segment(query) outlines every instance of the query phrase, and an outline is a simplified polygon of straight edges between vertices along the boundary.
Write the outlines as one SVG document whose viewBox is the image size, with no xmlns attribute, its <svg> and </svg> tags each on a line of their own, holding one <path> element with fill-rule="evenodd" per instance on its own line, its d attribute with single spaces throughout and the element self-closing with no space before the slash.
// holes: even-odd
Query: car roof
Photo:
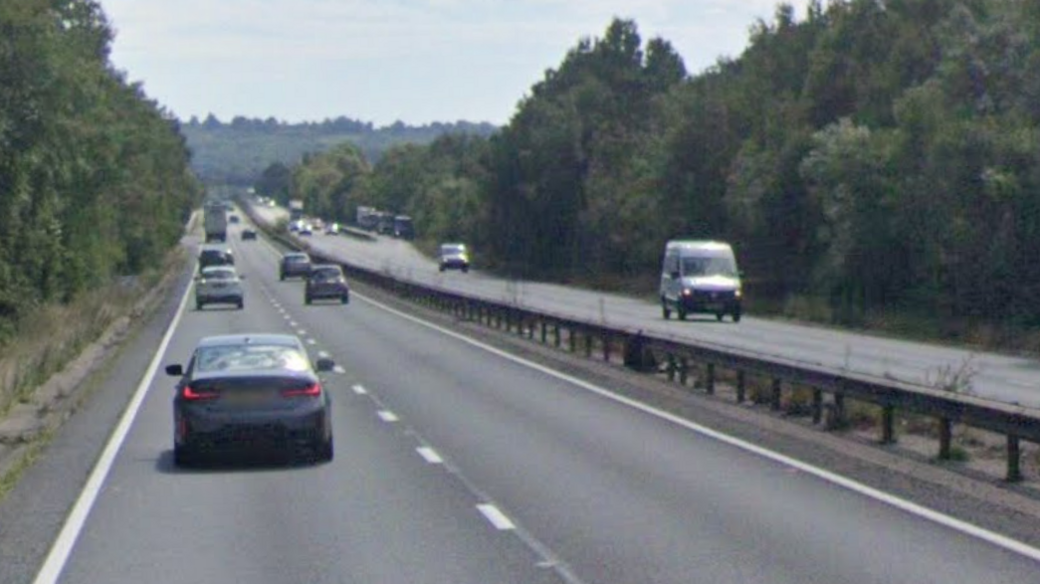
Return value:
<svg viewBox="0 0 1040 584">
<path fill-rule="evenodd" d="M 225 244 L 221 244 L 207 243 L 209 244 L 204 244 L 200 247 L 200 251 L 215 251 L 226 252 L 230 253 L 231 251 L 230 247 Z"/>
<path fill-rule="evenodd" d="M 242 333 L 244 334 L 223 335 L 219 335 L 204 337 L 198 342 L 197 347 L 202 347 L 236 345 L 250 344 L 261 345 L 278 345 L 303 349 L 302 343 L 296 335 L 269 333 Z"/>
</svg>

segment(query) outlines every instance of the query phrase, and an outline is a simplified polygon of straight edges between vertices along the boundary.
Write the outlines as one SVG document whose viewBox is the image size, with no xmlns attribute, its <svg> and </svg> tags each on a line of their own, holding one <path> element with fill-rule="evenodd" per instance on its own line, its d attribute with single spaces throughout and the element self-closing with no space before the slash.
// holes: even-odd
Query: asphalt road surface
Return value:
<svg viewBox="0 0 1040 584">
<path fill-rule="evenodd" d="M 336 460 L 322 465 L 279 460 L 181 470 L 171 463 L 171 402 L 174 379 L 161 375 L 149 380 L 122 442 L 114 442 L 111 469 L 97 483 L 96 499 L 81 513 L 81 529 L 67 530 L 42 570 L 39 582 L 160 584 L 178 582 L 476 584 L 499 583 L 773 583 L 778 584 L 1035 582 L 1040 568 L 1035 560 L 979 538 L 968 529 L 955 529 L 827 480 L 792 461 L 764 456 L 737 442 L 721 440 L 679 420 L 606 397 L 593 387 L 513 359 L 356 295 L 348 307 L 333 303 L 304 306 L 300 281 L 277 282 L 277 252 L 264 241 L 243 242 L 233 237 L 239 270 L 246 275 L 246 309 L 193 309 L 186 302 L 156 363 L 184 362 L 200 336 L 254 331 L 291 332 L 306 340 L 314 357 L 325 351 L 341 366 L 324 384 L 333 395 Z"/>
<path fill-rule="evenodd" d="M 1040 360 L 904 341 L 745 316 L 740 323 L 717 322 L 714 316 L 691 316 L 689 321 L 663 320 L 659 305 L 645 300 L 551 284 L 498 278 L 475 269 L 466 274 L 456 271 L 439 272 L 437 263 L 419 253 L 410 243 L 379 235 L 374 241 L 316 234 L 308 239 L 314 250 L 360 266 L 381 271 L 402 278 L 476 296 L 567 316 L 581 318 L 682 339 L 689 339 L 759 355 L 850 371 L 883 379 L 892 379 L 933 387 L 959 373 L 969 382 L 968 393 L 979 397 L 1036 408 L 1040 406 Z M 286 213 L 280 208 L 256 207 L 257 211 L 272 223 Z"/>
</svg>

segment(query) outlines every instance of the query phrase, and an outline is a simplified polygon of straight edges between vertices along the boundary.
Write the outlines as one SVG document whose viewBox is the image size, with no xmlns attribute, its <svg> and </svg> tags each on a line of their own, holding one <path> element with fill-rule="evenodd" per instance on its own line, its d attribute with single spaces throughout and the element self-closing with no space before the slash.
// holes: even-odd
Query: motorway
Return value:
<svg viewBox="0 0 1040 584">
<path fill-rule="evenodd" d="M 956 529 L 840 485 L 797 464 L 715 436 L 680 420 L 610 398 L 597 388 L 510 357 L 356 294 L 352 303 L 304 306 L 300 281 L 277 282 L 277 251 L 265 241 L 245 242 L 233 237 L 239 271 L 247 275 L 246 308 L 195 310 L 180 302 L 167 345 L 157 347 L 157 363 L 184 362 L 201 335 L 252 331 L 291 332 L 306 340 L 313 356 L 326 351 L 342 368 L 324 381 L 334 398 L 335 461 L 321 465 L 278 461 L 183 470 L 171 465 L 171 377 L 145 377 L 139 410 L 131 406 L 125 440 L 112 443 L 112 466 L 98 477 L 96 499 L 83 510 L 81 528 L 67 528 L 36 582 L 160 584 L 178 582 L 476 584 L 600 583 L 604 584 L 703 583 L 1017 583 L 1038 581 L 1040 551 L 1028 547 L 1024 555 L 976 537 L 972 529 Z M 31 476 L 0 508 L 0 560 L 18 543 L 1 522 L 15 516 L 10 506 L 58 480 Z M 78 446 L 59 435 L 47 457 L 74 457 Z M 16 576 L 0 563 L 0 581 L 17 582 Z"/>
<path fill-rule="evenodd" d="M 649 332 L 662 336 L 695 341 L 754 355 L 848 371 L 881 379 L 891 379 L 933 387 L 961 370 L 969 384 L 968 393 L 975 396 L 1034 408 L 1040 407 L 1040 360 L 1031 357 L 1011 356 L 885 338 L 857 333 L 745 316 L 739 324 L 716 322 L 714 317 L 691 317 L 689 321 L 663 320 L 659 305 L 639 299 L 551 284 L 503 279 L 475 270 L 466 275 L 453 271 L 440 273 L 435 262 L 421 254 L 409 243 L 381 236 L 372 241 L 348 237 L 333 237 L 316 234 L 308 241 L 314 251 L 366 268 L 382 271 L 397 277 L 458 292 L 556 314 Z M 280 208 L 255 207 L 257 211 L 272 224 L 286 213 Z"/>
</svg>

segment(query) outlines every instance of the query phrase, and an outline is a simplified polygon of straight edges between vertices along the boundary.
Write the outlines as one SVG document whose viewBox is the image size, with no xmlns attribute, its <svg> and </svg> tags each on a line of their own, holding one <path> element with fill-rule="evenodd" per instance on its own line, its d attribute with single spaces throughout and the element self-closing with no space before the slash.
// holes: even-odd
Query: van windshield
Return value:
<svg viewBox="0 0 1040 584">
<path fill-rule="evenodd" d="M 682 260 L 682 274 L 687 277 L 708 276 L 714 276 L 737 277 L 737 272 L 736 267 L 732 259 L 725 257 L 684 257 Z"/>
</svg>

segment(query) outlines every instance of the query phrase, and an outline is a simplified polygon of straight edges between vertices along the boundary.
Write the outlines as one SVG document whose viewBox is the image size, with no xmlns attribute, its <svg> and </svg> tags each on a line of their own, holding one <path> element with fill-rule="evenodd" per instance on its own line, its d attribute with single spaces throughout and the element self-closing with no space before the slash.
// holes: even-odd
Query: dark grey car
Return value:
<svg viewBox="0 0 1040 584">
<path fill-rule="evenodd" d="M 333 299 L 338 300 L 343 304 L 349 303 L 350 290 L 342 270 L 340 266 L 328 264 L 330 265 L 313 265 L 306 282 L 305 293 L 305 304 L 310 304 L 317 299 Z"/>
<path fill-rule="evenodd" d="M 301 340 L 293 335 L 275 334 L 239 334 L 203 338 L 196 347 L 186 368 L 179 364 L 166 366 L 167 374 L 180 377 L 173 403 L 174 425 L 174 460 L 177 465 L 190 465 L 206 455 L 252 451 L 295 452 L 299 447 L 309 450 L 320 460 L 327 461 L 333 459 L 333 441 L 330 398 L 316 372 L 330 371 L 335 365 L 330 359 L 319 359 L 313 368 Z"/>
<path fill-rule="evenodd" d="M 293 252 L 284 254 L 281 259 L 279 272 L 280 280 L 284 280 L 291 277 L 306 277 L 310 274 L 311 266 L 311 261 L 307 253 Z"/>
</svg>

